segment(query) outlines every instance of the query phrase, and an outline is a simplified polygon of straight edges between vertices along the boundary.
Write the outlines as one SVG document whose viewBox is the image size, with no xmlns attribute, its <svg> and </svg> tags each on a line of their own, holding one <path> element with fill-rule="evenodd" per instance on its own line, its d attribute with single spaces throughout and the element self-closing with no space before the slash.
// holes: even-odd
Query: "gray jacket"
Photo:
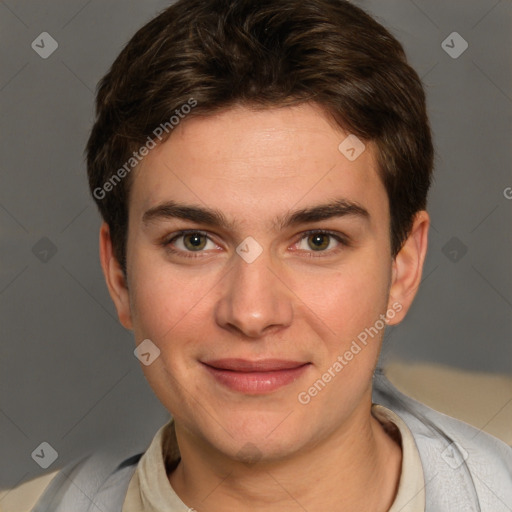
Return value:
<svg viewBox="0 0 512 512">
<path fill-rule="evenodd" d="M 512 512 L 512 448 L 501 441 L 465 423 L 438 412 L 399 392 L 380 371 L 374 377 L 373 402 L 389 408 L 402 418 L 411 430 L 419 451 L 425 476 L 426 512 Z M 32 512 L 121 512 L 128 486 L 142 453 L 137 454 L 124 460 L 117 455 L 103 451 L 73 462 L 60 471 L 44 492 Z"/>
</svg>

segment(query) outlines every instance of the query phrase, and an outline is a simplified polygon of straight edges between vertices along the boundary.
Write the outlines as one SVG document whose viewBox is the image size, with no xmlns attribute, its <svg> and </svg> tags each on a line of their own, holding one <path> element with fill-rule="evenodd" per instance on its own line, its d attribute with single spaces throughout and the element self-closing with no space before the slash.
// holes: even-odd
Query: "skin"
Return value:
<svg viewBox="0 0 512 512">
<path fill-rule="evenodd" d="M 388 511 L 395 497 L 400 474 L 401 450 L 371 414 L 371 382 L 381 346 L 382 330 L 307 404 L 299 403 L 297 394 L 308 390 L 349 348 L 353 340 L 397 303 L 402 307 L 387 324 L 398 324 L 406 314 L 418 289 L 427 246 L 429 215 L 423 210 L 416 215 L 411 233 L 398 255 L 392 259 L 389 233 L 390 218 L 387 194 L 376 170 L 375 148 L 371 142 L 355 161 L 349 161 L 337 148 L 347 135 L 314 104 L 259 110 L 239 106 L 210 116 L 185 119 L 169 139 L 150 152 L 135 172 L 130 198 L 126 280 L 113 253 L 107 224 L 100 231 L 100 253 L 107 284 L 122 324 L 133 331 L 137 344 L 148 337 L 162 352 L 152 364 L 141 368 L 157 396 L 174 417 L 182 460 L 168 479 L 183 502 L 200 512 L 234 511 Z M 270 393 L 253 395 L 222 387 L 205 369 L 200 361 L 229 357 L 259 360 L 273 357 L 311 363 L 297 380 Z M 365 209 L 369 216 L 347 215 L 285 227 L 272 224 L 274 220 L 298 209 L 313 207 L 341 198 Z M 143 213 L 169 200 L 189 205 L 219 209 L 230 224 L 214 227 L 201 222 L 156 216 L 144 222 Z M 250 235 L 264 250 L 254 262 L 246 263 L 235 250 Z M 190 244 L 192 235 L 164 244 L 183 228 L 207 233 L 199 252 Z M 347 246 L 328 236 L 317 238 L 303 234 L 306 230 L 329 230 L 349 241 Z"/>
</svg>

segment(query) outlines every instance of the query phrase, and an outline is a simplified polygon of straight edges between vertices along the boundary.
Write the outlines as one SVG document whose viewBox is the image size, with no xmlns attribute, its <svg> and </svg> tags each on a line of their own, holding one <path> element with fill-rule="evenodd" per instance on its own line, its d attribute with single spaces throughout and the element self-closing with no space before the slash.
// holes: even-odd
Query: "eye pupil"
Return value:
<svg viewBox="0 0 512 512">
<path fill-rule="evenodd" d="M 192 233 L 194 234 L 189 234 L 184 236 L 184 238 L 185 246 L 189 249 L 194 250 L 201 249 L 204 247 L 205 243 L 205 236 L 201 234 L 197 233 Z"/>
<path fill-rule="evenodd" d="M 328 235 L 319 233 L 320 234 L 311 235 L 309 238 L 313 245 L 309 245 L 314 249 L 325 249 L 329 244 L 329 240 Z"/>
</svg>

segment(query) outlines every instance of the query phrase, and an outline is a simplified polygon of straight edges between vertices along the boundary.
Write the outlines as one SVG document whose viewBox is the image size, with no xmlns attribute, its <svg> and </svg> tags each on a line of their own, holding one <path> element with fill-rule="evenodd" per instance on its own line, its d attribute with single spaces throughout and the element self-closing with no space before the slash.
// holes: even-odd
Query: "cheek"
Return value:
<svg viewBox="0 0 512 512">
<path fill-rule="evenodd" d="M 200 279 L 170 271 L 170 266 L 142 256 L 138 262 L 133 261 L 132 274 L 137 285 L 131 292 L 132 316 L 134 320 L 134 331 L 137 342 L 149 338 L 160 350 L 160 356 L 150 365 L 141 367 L 149 384 L 167 409 L 173 411 L 192 400 L 190 397 L 200 396 L 200 392 L 194 388 L 194 382 L 187 382 L 187 386 L 182 385 L 186 378 L 188 366 L 193 357 L 196 344 L 203 342 L 205 338 L 198 329 L 205 328 L 206 300 L 200 300 L 211 286 L 206 286 L 204 278 Z"/>
<path fill-rule="evenodd" d="M 297 397 L 298 404 L 306 404 L 311 414 L 321 416 L 324 423 L 338 422 L 356 409 L 363 396 L 368 393 L 380 349 L 381 341 L 385 328 L 385 324 L 380 316 L 386 312 L 389 271 L 373 257 L 362 258 L 346 266 L 346 270 L 338 270 L 321 281 L 321 291 L 315 291 L 308 306 L 318 314 L 329 328 L 329 335 L 323 338 L 323 346 L 318 346 L 316 374 L 299 390 Z"/>
<path fill-rule="evenodd" d="M 332 335 L 336 339 L 338 344 L 357 335 L 362 330 L 374 324 L 381 314 L 386 312 L 389 285 L 390 267 L 370 255 L 358 254 L 339 269 L 328 271 L 317 272 L 314 276 L 309 273 L 302 273 L 295 281 L 294 286 L 298 295 L 313 313 L 323 320 Z"/>
<path fill-rule="evenodd" d="M 165 339 L 189 317 L 201 303 L 201 293 L 208 289 L 206 283 L 190 273 L 174 272 L 167 261 L 149 251 L 135 255 L 132 259 L 132 266 L 130 270 L 134 284 L 130 291 L 130 299 L 136 337 L 143 337 L 154 339 L 157 344 Z"/>
</svg>

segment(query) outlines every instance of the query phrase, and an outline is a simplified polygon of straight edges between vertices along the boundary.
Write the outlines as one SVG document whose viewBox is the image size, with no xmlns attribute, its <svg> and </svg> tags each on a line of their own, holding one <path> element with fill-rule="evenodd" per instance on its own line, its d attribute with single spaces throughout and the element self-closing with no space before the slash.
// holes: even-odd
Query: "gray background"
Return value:
<svg viewBox="0 0 512 512">
<path fill-rule="evenodd" d="M 0 383 L 0 487 L 12 487 L 43 472 L 30 455 L 43 440 L 51 444 L 60 454 L 51 471 L 98 443 L 114 443 L 131 454 L 144 450 L 154 434 L 169 416 L 150 389 L 133 354 L 133 336 L 119 325 L 103 281 L 97 255 L 99 218 L 86 186 L 83 150 L 92 121 L 94 87 L 126 42 L 140 26 L 169 4 L 165 1 L 8 0 L 0 2 L 1 43 L 0 50 L 1 157 L 0 162 Z M 503 193 L 511 184 L 511 34 L 512 4 L 509 0 L 489 1 L 374 0 L 357 3 L 373 12 L 403 43 L 411 61 L 425 82 L 437 153 L 436 176 L 429 207 L 432 218 L 429 253 L 419 294 L 404 324 L 387 332 L 383 358 L 435 362 L 472 370 L 512 373 L 511 201 Z M 48 59 L 42 59 L 30 46 L 41 32 L 49 32 L 60 46 Z M 455 60 L 440 45 L 455 30 L 468 42 L 469 48 Z"/>
</svg>

